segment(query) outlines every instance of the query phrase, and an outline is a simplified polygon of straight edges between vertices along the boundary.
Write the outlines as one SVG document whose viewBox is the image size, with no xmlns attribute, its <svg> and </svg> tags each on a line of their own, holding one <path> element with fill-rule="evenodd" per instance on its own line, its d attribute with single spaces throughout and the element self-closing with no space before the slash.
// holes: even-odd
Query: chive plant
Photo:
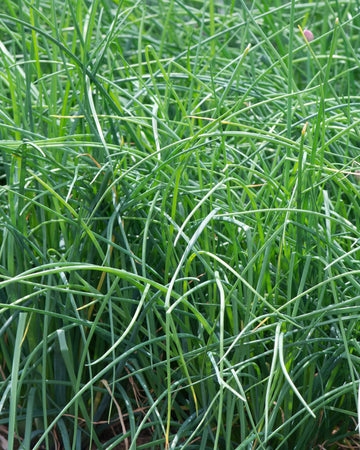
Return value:
<svg viewBox="0 0 360 450">
<path fill-rule="evenodd" d="M 359 413 L 360 215 L 359 154 L 360 130 L 358 4 L 351 0 L 326 0 L 322 2 L 194 1 L 99 0 L 92 2 L 45 0 L 5 0 L 0 9 L 0 443 L 7 448 L 246 449 L 359 448 Z"/>
</svg>

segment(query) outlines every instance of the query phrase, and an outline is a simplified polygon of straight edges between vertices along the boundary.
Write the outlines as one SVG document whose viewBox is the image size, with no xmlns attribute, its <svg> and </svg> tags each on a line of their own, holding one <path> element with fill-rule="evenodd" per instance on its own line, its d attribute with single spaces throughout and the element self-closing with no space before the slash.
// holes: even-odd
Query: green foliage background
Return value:
<svg viewBox="0 0 360 450">
<path fill-rule="evenodd" d="M 0 8 L 0 426 L 9 448 L 70 448 L 273 449 L 336 448 L 342 443 L 358 446 L 359 341 L 359 139 L 359 6 L 357 1 L 210 1 L 5 0 Z M 316 39 L 308 43 L 301 31 L 310 27 Z"/>
</svg>

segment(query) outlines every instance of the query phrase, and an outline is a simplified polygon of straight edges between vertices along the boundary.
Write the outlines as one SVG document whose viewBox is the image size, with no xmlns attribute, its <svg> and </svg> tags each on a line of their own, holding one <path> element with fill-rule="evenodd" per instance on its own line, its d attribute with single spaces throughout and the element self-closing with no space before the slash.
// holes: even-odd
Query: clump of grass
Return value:
<svg viewBox="0 0 360 450">
<path fill-rule="evenodd" d="M 344 444 L 358 446 L 359 338 L 359 171 L 358 18 L 354 2 L 324 1 L 321 10 L 314 4 L 247 2 L 170 2 L 165 9 L 161 2 L 73 2 L 15 2 L 7 0 L 0 14 L 0 126 L 1 140 L 0 179 L 0 368 L 0 429 L 8 448 L 120 448 L 330 448 Z M 302 31 L 311 29 L 313 41 Z"/>
</svg>

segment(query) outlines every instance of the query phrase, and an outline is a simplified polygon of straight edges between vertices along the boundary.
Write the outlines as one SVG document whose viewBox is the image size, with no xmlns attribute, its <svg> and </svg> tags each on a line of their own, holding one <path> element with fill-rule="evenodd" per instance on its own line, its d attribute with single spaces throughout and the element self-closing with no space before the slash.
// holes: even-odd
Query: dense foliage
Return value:
<svg viewBox="0 0 360 450">
<path fill-rule="evenodd" d="M 69 448 L 274 449 L 337 448 L 341 444 L 357 447 L 360 335 L 360 187 L 359 6 L 356 0 L 287 1 L 75 0 L 4 0 L 0 7 L 0 436 L 9 448 Z M 308 43 L 304 29 L 311 29 L 315 39 Z"/>
</svg>

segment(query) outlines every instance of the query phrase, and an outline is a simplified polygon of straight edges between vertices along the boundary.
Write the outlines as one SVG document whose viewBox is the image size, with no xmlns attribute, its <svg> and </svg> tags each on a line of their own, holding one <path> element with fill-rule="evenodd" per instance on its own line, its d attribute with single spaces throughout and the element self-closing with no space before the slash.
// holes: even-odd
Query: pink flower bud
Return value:
<svg viewBox="0 0 360 450">
<path fill-rule="evenodd" d="M 314 39 L 314 35 L 313 34 L 310 30 L 306 29 L 304 31 L 304 35 L 308 42 L 310 42 Z"/>
</svg>

